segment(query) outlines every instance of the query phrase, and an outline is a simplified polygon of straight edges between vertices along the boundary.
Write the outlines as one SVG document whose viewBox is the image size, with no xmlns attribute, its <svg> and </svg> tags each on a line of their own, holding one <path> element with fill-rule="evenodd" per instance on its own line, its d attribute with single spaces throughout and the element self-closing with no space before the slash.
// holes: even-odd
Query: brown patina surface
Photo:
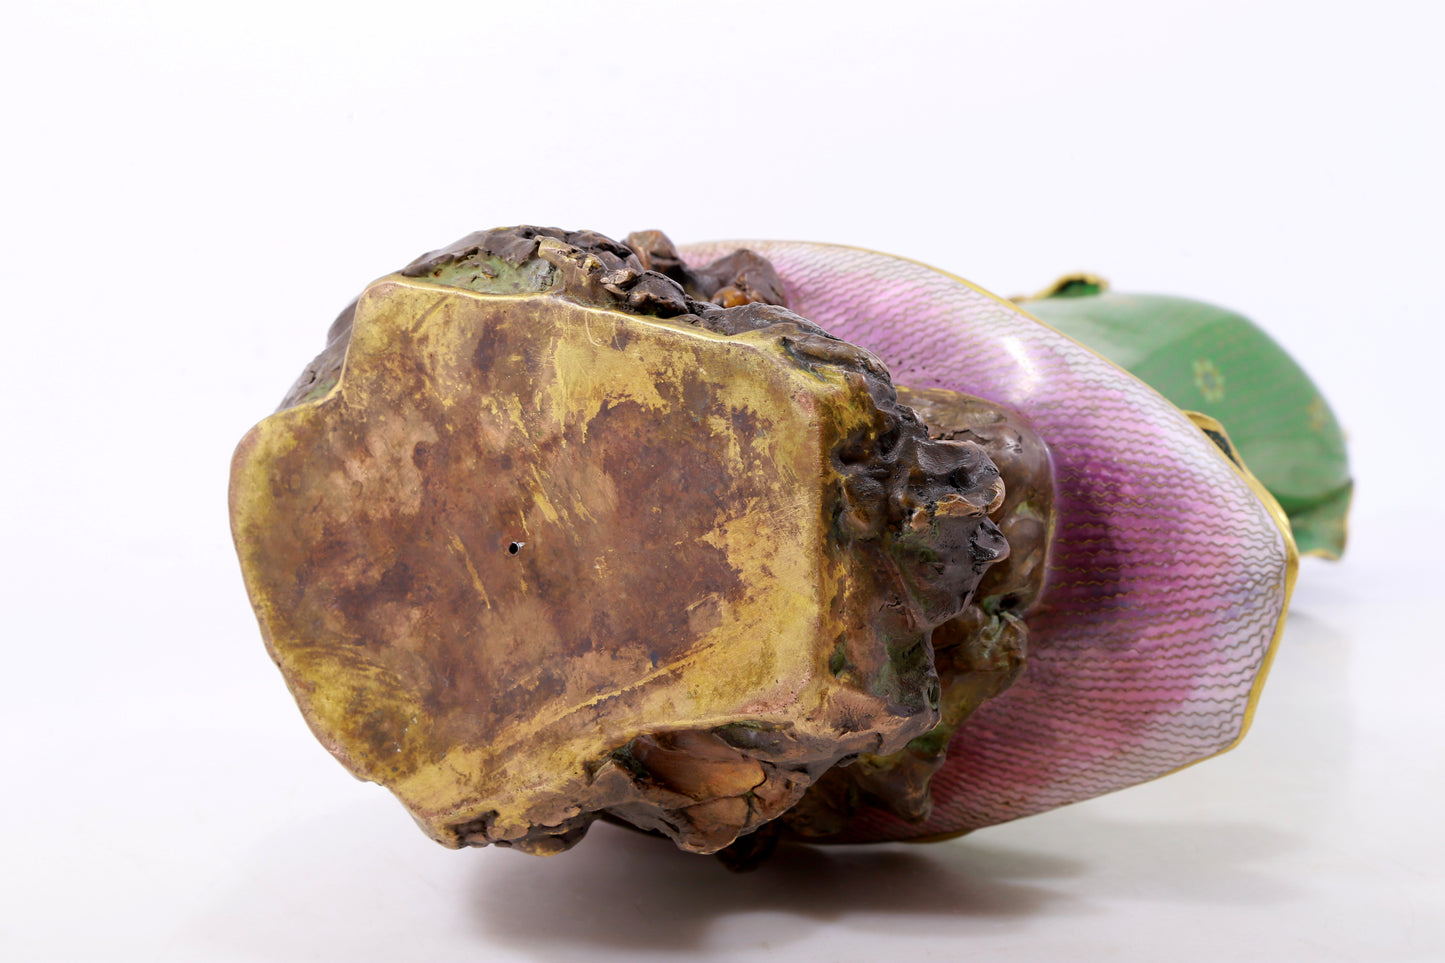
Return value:
<svg viewBox="0 0 1445 963">
<path fill-rule="evenodd" d="M 947 390 L 898 388 L 898 397 L 927 423 L 930 437 L 978 444 L 998 469 L 1005 483 L 1005 496 L 990 514 L 1012 547 L 1007 559 L 990 567 L 958 616 L 938 626 L 932 634 L 935 666 L 940 680 L 940 722 L 932 729 L 892 754 L 863 754 L 851 766 L 834 768 L 819 779 L 794 808 L 763 832 L 821 843 L 842 832 L 863 807 L 877 806 L 912 822 L 924 822 L 932 812 L 931 779 L 945 763 L 952 735 L 985 700 L 1005 690 L 1022 673 L 1027 656 L 1028 630 L 1024 617 L 1038 599 L 1044 585 L 1046 556 L 1054 519 L 1052 470 L 1047 447 L 1022 417 L 984 400 Z M 751 844 L 752 851 L 768 844 L 760 839 Z"/>
<path fill-rule="evenodd" d="M 663 235 L 646 231 L 622 244 L 592 233 L 518 227 L 471 236 L 371 286 L 334 324 L 327 348 L 289 392 L 281 410 L 248 433 L 233 460 L 232 521 L 247 585 L 269 647 L 317 736 L 356 775 L 389 786 L 433 837 L 448 845 L 505 844 L 544 854 L 572 846 L 599 815 L 665 834 L 690 851 L 715 852 L 780 816 L 797 835 L 827 836 L 830 814 L 873 803 L 915 813 L 950 732 L 979 701 L 1009 682 L 1024 655 L 1020 614 L 1036 594 L 1047 533 L 1047 454 L 1020 427 L 976 400 L 912 394 L 907 405 L 936 408 L 932 432 L 899 397 L 878 360 L 785 310 L 783 288 L 764 260 L 744 251 L 688 272 Z"/>
</svg>

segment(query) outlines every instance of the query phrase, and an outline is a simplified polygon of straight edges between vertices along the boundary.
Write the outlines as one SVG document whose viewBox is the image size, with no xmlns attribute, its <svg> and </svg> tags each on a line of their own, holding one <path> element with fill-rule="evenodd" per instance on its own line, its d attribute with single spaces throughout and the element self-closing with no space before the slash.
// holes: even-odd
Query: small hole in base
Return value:
<svg viewBox="0 0 1445 963">
<path fill-rule="evenodd" d="M 517 555 L 524 543 L 514 541 L 514 542 L 509 543 L 507 550 L 510 555 Z"/>
</svg>

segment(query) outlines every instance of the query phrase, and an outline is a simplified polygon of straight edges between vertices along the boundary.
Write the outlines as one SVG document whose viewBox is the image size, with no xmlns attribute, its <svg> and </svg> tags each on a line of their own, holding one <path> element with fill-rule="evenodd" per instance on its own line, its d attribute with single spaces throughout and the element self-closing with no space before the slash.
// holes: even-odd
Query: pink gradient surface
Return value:
<svg viewBox="0 0 1445 963">
<path fill-rule="evenodd" d="M 693 265 L 742 246 L 768 257 L 785 281 L 791 309 L 844 339 L 872 350 L 889 366 L 897 384 L 960 390 L 1007 406 L 1027 416 L 1051 447 L 1057 490 L 1057 525 L 1044 596 L 1029 616 L 1030 648 L 1026 672 L 1012 688 L 984 705 L 959 731 L 933 784 L 934 812 L 923 824 L 909 824 L 880 810 L 869 810 L 841 842 L 920 838 L 974 829 L 1040 812 L 1152 779 L 1227 749 L 1240 737 L 1287 601 L 1288 543 L 1259 497 L 1188 418 L 1146 385 L 1020 310 L 954 277 L 915 262 L 852 248 L 807 243 L 746 241 L 695 245 L 683 250 Z"/>
</svg>

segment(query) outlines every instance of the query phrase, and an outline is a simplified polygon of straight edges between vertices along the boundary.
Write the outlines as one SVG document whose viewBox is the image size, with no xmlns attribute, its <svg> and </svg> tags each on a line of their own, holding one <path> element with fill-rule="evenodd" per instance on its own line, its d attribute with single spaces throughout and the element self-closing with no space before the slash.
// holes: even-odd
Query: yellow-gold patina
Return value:
<svg viewBox="0 0 1445 963">
<path fill-rule="evenodd" d="M 743 724 L 786 733 L 794 744 L 828 746 L 830 754 L 895 751 L 937 723 L 936 693 L 920 701 L 916 680 L 901 680 L 895 661 L 913 643 L 876 630 L 879 600 L 896 588 L 876 564 L 863 564 L 838 532 L 844 494 L 835 452 L 847 441 L 877 432 L 879 414 L 858 372 L 808 361 L 795 350 L 797 332 L 788 324 L 733 336 L 550 296 L 479 293 L 393 275 L 370 286 L 358 303 L 342 376 L 328 392 L 270 416 L 246 435 L 233 458 L 232 523 L 248 590 L 270 651 L 319 740 L 358 777 L 387 784 L 435 839 L 457 847 L 480 822 L 489 842 L 515 841 L 614 801 L 601 774 L 618 765 L 616 751 L 642 734 Z"/>
</svg>

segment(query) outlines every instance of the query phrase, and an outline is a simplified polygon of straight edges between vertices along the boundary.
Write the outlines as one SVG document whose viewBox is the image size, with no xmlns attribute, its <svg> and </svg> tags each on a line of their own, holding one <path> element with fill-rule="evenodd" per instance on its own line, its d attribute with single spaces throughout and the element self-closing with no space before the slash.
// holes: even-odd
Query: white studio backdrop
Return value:
<svg viewBox="0 0 1445 963">
<path fill-rule="evenodd" d="M 1168 2 L 328 4 L 11 3 L 3 11 L 0 273 L 6 291 L 3 502 L 6 687 L 0 958 L 21 960 L 562 959 L 652 958 L 1121 960 L 1430 960 L 1445 957 L 1445 835 L 1433 818 L 1445 780 L 1440 701 L 1441 451 L 1432 428 L 1442 365 L 1445 75 L 1438 50 L 1445 14 L 1433 3 Z M 746 237 L 836 241 L 918 258 L 1007 295 L 1038 289 L 1066 270 L 1097 270 L 1120 288 L 1215 300 L 1255 318 L 1315 375 L 1348 431 L 1359 486 L 1349 555 L 1339 565 L 1305 564 L 1289 629 L 1250 737 L 1238 751 L 1155 784 L 938 846 L 795 852 L 747 878 L 604 829 L 554 861 L 495 851 L 449 853 L 428 842 L 383 791 L 352 782 L 311 738 L 264 652 L 229 544 L 224 498 L 231 449 L 322 345 L 329 320 L 369 281 L 474 229 L 524 222 L 625 233 L 659 227 L 680 242 Z"/>
</svg>

